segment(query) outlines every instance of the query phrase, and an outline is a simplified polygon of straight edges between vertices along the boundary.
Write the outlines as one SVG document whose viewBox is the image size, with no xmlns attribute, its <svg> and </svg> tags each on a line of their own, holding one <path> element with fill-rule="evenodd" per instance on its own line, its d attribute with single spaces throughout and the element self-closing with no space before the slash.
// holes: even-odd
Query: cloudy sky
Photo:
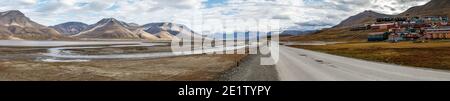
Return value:
<svg viewBox="0 0 450 101">
<path fill-rule="evenodd" d="M 188 25 L 189 26 L 215 26 L 219 25 L 227 20 L 246 20 L 273 19 L 280 20 L 282 29 L 300 29 L 304 30 L 326 28 L 337 24 L 344 19 L 350 16 L 366 10 L 372 10 L 378 12 L 389 14 L 396 14 L 404 11 L 413 6 L 422 5 L 430 0 L 0 0 L 0 11 L 13 10 L 20 10 L 33 20 L 37 22 L 48 26 L 70 21 L 80 21 L 88 24 L 92 24 L 104 18 L 114 18 L 131 23 L 144 24 L 152 22 L 161 22 L 170 21 Z M 241 24 L 241 21 L 230 21 L 236 24 Z M 243 22 L 251 25 L 251 22 Z"/>
</svg>

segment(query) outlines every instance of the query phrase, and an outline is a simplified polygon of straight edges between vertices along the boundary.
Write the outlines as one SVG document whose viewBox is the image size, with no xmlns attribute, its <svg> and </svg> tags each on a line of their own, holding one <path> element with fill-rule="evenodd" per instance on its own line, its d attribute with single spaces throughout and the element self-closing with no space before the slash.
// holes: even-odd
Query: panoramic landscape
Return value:
<svg viewBox="0 0 450 101">
<path fill-rule="evenodd" d="M 192 36 L 193 39 L 202 38 L 205 40 L 209 40 L 189 29 L 184 25 L 167 22 L 151 23 L 143 25 L 137 25 L 132 23 L 128 23 L 112 18 L 105 18 L 92 25 L 85 24 L 81 22 L 69 22 L 47 27 L 33 21 L 20 11 L 16 10 L 11 10 L 0 13 L 1 30 L 0 51 L 0 56 L 1 80 L 12 81 L 70 81 L 74 80 L 89 81 L 115 81 L 119 80 L 146 81 L 155 81 L 212 80 L 236 80 L 240 79 L 245 80 L 245 78 L 236 78 L 226 77 L 225 75 L 236 72 L 235 68 L 242 62 L 250 57 L 255 57 L 248 54 L 176 54 L 171 47 L 173 40 L 179 40 L 177 36 Z M 235 48 L 216 43 L 214 48 L 206 49 L 203 51 L 212 52 L 232 52 L 246 49 L 244 48 Z M 259 80 L 277 80 L 276 75 L 273 75 Z M 266 67 L 271 70 L 266 73 L 276 73 L 273 67 Z M 202 49 L 205 47 L 199 46 L 193 46 L 192 48 L 200 47 Z M 257 61 L 253 64 L 259 64 Z"/>
<path fill-rule="evenodd" d="M 332 1 L 326 0 L 319 2 L 300 0 L 289 2 L 280 2 L 268 0 L 263 2 L 244 2 L 250 4 L 238 6 L 239 2 L 233 0 L 215 1 L 192 1 L 188 0 L 175 4 L 160 1 L 156 4 L 164 5 L 168 4 L 167 8 L 161 7 L 156 7 L 143 11 L 138 10 L 148 6 L 133 2 L 117 1 L 102 8 L 106 13 L 99 11 L 83 11 L 93 5 L 93 1 L 87 2 L 53 2 L 42 0 L 31 0 L 24 2 L 20 1 L 9 1 L 7 2 L 26 5 L 14 7 L 8 6 L 0 7 L 0 81 L 436 81 L 450 80 L 450 0 L 417 0 L 405 1 L 399 0 L 389 4 L 380 4 L 376 2 L 369 8 L 359 8 L 354 10 L 349 8 L 326 8 L 330 5 L 340 6 L 343 1 Z M 53 11 L 39 11 L 42 9 L 49 10 L 53 8 L 40 8 L 49 3 L 56 3 L 63 6 Z M 267 8 L 251 9 L 257 7 L 259 3 L 268 4 L 274 4 L 273 9 Z M 280 5 L 294 11 L 277 14 L 271 13 L 284 11 L 275 7 Z M 298 10 L 303 6 L 322 13 L 310 13 Z M 323 13 L 328 11 L 333 12 L 349 12 L 345 14 L 335 14 Z M 202 27 L 198 27 L 196 18 L 200 18 Z M 126 6 L 120 4 L 135 4 L 136 8 Z M 403 5 L 407 6 L 389 7 L 385 5 Z M 233 11 L 229 11 L 220 8 L 228 8 Z M 355 1 L 355 6 L 362 2 Z M 195 7 L 188 6 L 191 2 Z M 75 12 L 69 15 L 65 12 Z M 278 23 L 265 23 L 273 21 Z M 198 14 L 202 17 L 190 14 Z M 239 19 L 245 19 L 242 23 Z M 176 17 L 185 19 L 180 20 Z"/>
<path fill-rule="evenodd" d="M 448 80 L 449 60 L 449 42 L 450 30 L 448 25 L 450 13 L 450 2 L 446 0 L 432 0 L 423 5 L 412 7 L 401 13 L 392 15 L 388 14 L 384 14 L 375 11 L 367 10 L 356 15 L 352 16 L 333 27 L 302 35 L 296 36 L 286 36 L 281 38 L 287 46 L 304 49 L 313 51 L 326 53 L 341 56 L 335 58 L 343 58 L 338 60 L 334 59 L 330 56 L 326 58 L 321 54 L 323 56 L 309 56 L 309 54 L 303 54 L 304 57 L 317 58 L 321 58 L 325 60 L 315 59 L 330 68 L 344 68 L 342 66 L 353 71 L 352 73 L 364 73 L 358 75 L 364 75 L 372 79 L 377 80 L 389 79 L 396 80 L 431 80 L 441 78 L 441 80 Z M 354 58 L 354 60 L 342 61 L 344 57 Z M 356 67 L 363 67 L 371 70 L 365 70 L 362 68 L 356 69 Z M 337 77 L 340 73 L 333 73 Z M 371 64 L 366 61 L 373 61 Z M 394 75 L 403 75 L 401 76 L 392 76 Z M 391 77 L 386 78 L 389 74 Z M 374 64 L 375 61 L 379 64 Z M 390 63 L 390 66 L 385 65 Z"/>
</svg>

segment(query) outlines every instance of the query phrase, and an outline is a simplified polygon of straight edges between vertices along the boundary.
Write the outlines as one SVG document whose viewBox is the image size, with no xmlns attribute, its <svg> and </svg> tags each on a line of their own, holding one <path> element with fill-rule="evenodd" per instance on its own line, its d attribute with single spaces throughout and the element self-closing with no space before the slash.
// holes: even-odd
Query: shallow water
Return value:
<svg viewBox="0 0 450 101">
<path fill-rule="evenodd" d="M 121 59 L 140 58 L 154 58 L 167 57 L 176 56 L 189 55 L 207 53 L 215 52 L 220 51 L 226 51 L 240 49 L 246 47 L 244 46 L 239 46 L 237 47 L 224 47 L 214 48 L 202 50 L 198 50 L 181 52 L 168 52 L 148 53 L 128 54 L 122 54 L 102 55 L 92 55 L 72 54 L 66 54 L 68 53 L 63 50 L 74 49 L 80 49 L 99 48 L 107 48 L 105 47 L 64 47 L 52 48 L 48 49 L 48 53 L 44 54 L 45 55 L 51 57 L 59 58 L 78 59 Z M 120 46 L 120 47 L 129 47 L 125 45 L 124 45 Z M 119 47 L 119 46 L 109 46 L 112 47 Z M 136 45 L 131 45 L 134 46 Z"/>
<path fill-rule="evenodd" d="M 83 59 L 74 59 L 70 60 L 56 59 L 49 58 L 47 59 L 42 59 L 37 61 L 50 62 L 88 62 L 91 60 Z"/>
<path fill-rule="evenodd" d="M 41 60 L 48 62 L 72 61 L 79 62 L 86 62 L 92 59 L 132 59 L 153 58 L 159 58 L 166 57 L 181 56 L 199 54 L 206 53 L 210 53 L 220 51 L 228 51 L 244 48 L 247 46 L 227 47 L 219 47 L 202 50 L 187 51 L 179 52 L 169 52 L 147 53 L 142 53 L 126 54 L 122 54 L 100 55 L 91 55 L 75 54 L 69 53 L 71 52 L 66 50 L 71 49 L 82 49 L 97 48 L 118 47 L 133 47 L 138 46 L 151 47 L 156 45 L 160 45 L 160 43 L 155 44 L 151 43 L 144 43 L 146 44 L 136 45 L 114 45 L 110 46 L 88 47 L 64 47 L 50 48 L 48 49 L 48 53 L 44 54 L 46 57 L 50 57 L 50 61 L 48 58 Z"/>
<path fill-rule="evenodd" d="M 208 53 L 223 51 L 237 50 L 238 49 L 244 48 L 247 46 L 222 46 L 201 50 L 188 51 L 176 52 L 169 52 L 147 53 L 120 54 L 102 55 L 87 55 L 71 53 L 70 49 L 79 49 L 102 48 L 106 48 L 115 47 L 113 48 L 122 47 L 151 47 L 164 45 L 162 46 L 168 46 L 170 43 L 151 43 L 136 41 L 119 41 L 115 42 L 111 41 L 35 41 L 13 40 L 0 40 L 0 46 L 28 47 L 52 47 L 54 48 L 49 48 L 47 53 L 42 54 L 43 56 L 37 59 L 37 61 L 50 62 L 87 62 L 94 59 L 130 59 L 153 58 L 157 58 L 179 56 L 190 55 Z"/>
</svg>

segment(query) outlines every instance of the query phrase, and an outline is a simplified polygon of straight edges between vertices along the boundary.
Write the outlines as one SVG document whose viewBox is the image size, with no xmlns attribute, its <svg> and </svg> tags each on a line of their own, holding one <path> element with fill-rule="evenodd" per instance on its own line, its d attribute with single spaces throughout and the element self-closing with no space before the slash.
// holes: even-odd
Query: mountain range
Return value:
<svg viewBox="0 0 450 101">
<path fill-rule="evenodd" d="M 17 40 L 50 40 L 73 39 L 134 39 L 157 40 L 170 40 L 179 39 L 175 36 L 183 33 L 183 36 L 190 36 L 196 38 L 203 38 L 202 36 L 197 34 L 186 26 L 179 24 L 171 23 L 167 22 L 155 23 L 151 23 L 140 26 L 139 24 L 132 23 L 128 23 L 112 18 L 105 18 L 101 20 L 94 24 L 89 25 L 81 22 L 68 22 L 52 26 L 45 26 L 37 23 L 33 21 L 27 17 L 21 12 L 17 10 L 10 10 L 12 11 L 0 12 L 0 39 Z"/>
<path fill-rule="evenodd" d="M 106 18 L 101 20 L 94 24 L 90 25 L 80 22 L 69 22 L 60 24 L 53 26 L 44 26 L 33 21 L 18 10 L 11 10 L 4 12 L 0 12 L 0 39 L 13 39 L 18 40 L 22 39 L 29 40 L 47 40 L 91 38 L 96 39 L 136 39 L 159 40 L 172 40 L 177 39 L 176 35 L 178 35 L 182 32 L 183 36 L 198 38 L 203 38 L 203 37 L 183 25 L 168 22 L 152 23 L 141 25 L 133 23 L 128 23 L 112 18 Z M 350 17 L 339 24 L 331 28 L 327 28 L 307 35 L 296 37 L 291 37 L 285 40 L 329 40 L 333 41 L 340 40 L 365 40 L 365 39 L 370 31 L 350 31 L 351 27 L 357 25 L 361 25 L 373 23 L 375 18 L 383 17 L 400 16 L 450 16 L 450 0 L 432 0 L 425 5 L 413 7 L 397 15 L 389 15 L 375 12 L 369 10 Z M 297 34 L 289 32 L 289 34 Z"/>
<path fill-rule="evenodd" d="M 130 30 L 131 27 L 126 23 L 121 21 L 119 21 L 113 18 L 105 18 L 96 23 L 92 25 L 89 25 L 87 29 L 84 30 L 84 31 L 74 35 L 72 35 L 72 37 L 81 38 L 92 38 L 111 39 L 140 39 L 139 35 Z"/>
<path fill-rule="evenodd" d="M 346 27 L 351 27 L 355 25 L 358 25 L 371 23 L 375 22 L 376 17 L 377 18 L 387 17 L 406 16 L 417 16 L 421 17 L 422 16 L 450 16 L 450 1 L 448 0 L 431 0 L 431 1 L 427 3 L 424 5 L 412 7 L 407 10 L 406 11 L 396 15 L 392 15 L 384 14 L 368 10 L 358 14 L 350 17 L 343 21 L 339 24 L 333 27 L 333 28 Z"/>
<path fill-rule="evenodd" d="M 12 11 L 0 12 L 0 39 L 32 39 L 43 40 L 60 39 L 64 38 L 59 32 L 54 29 L 37 23 L 31 20 L 27 17 L 21 12 L 17 10 L 10 10 Z"/>
<path fill-rule="evenodd" d="M 68 36 L 74 35 L 79 33 L 87 29 L 88 29 L 89 25 L 81 22 L 66 22 L 68 23 L 64 23 L 53 26 L 50 27 L 55 29 L 63 35 Z"/>
</svg>

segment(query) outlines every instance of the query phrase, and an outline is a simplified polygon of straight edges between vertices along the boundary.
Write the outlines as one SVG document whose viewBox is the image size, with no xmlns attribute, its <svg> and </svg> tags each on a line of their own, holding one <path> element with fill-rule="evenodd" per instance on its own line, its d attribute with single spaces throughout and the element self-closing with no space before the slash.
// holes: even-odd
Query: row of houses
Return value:
<svg viewBox="0 0 450 101">
<path fill-rule="evenodd" d="M 377 32 L 369 33 L 368 40 L 369 41 L 389 41 L 393 42 L 404 41 L 412 41 L 420 39 L 425 40 L 429 40 L 450 39 L 450 27 L 444 27 L 440 28 L 426 28 L 422 30 L 417 30 L 416 32 L 410 31 L 400 31 L 398 32 L 390 30 L 391 31 L 383 32 Z M 404 30 L 406 29 L 402 29 L 400 30 Z"/>
<path fill-rule="evenodd" d="M 450 27 L 442 27 L 440 28 L 431 28 L 425 29 L 424 36 L 425 39 L 450 39 Z"/>
<path fill-rule="evenodd" d="M 368 26 L 367 30 L 372 30 L 373 33 L 369 33 L 368 41 L 388 41 L 395 42 L 402 41 L 419 40 L 417 39 L 425 40 L 448 39 L 450 39 L 450 27 L 448 23 L 448 17 L 440 16 L 427 16 L 425 17 L 419 17 L 387 18 L 381 18 L 377 19 L 377 23 L 372 24 Z"/>
</svg>

